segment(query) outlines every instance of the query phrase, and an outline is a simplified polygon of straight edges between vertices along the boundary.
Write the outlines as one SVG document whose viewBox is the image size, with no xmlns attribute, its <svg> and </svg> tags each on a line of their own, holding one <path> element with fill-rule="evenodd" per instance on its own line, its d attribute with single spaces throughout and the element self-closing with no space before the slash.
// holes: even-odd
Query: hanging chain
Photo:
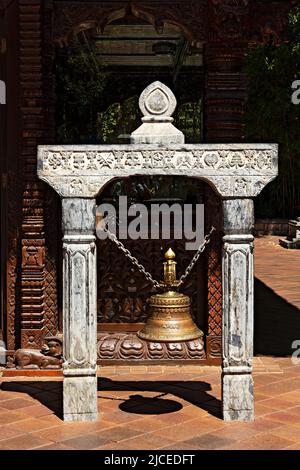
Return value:
<svg viewBox="0 0 300 470">
<path fill-rule="evenodd" d="M 162 284 L 154 279 L 153 279 L 152 275 L 147 271 L 146 270 L 143 265 L 139 263 L 136 257 L 132 256 L 129 250 L 125 248 L 124 244 L 120 241 L 119 241 L 115 235 L 105 228 L 103 229 L 108 235 L 109 239 L 113 241 L 116 245 L 132 263 L 145 277 L 154 287 L 159 288 Z"/>
<path fill-rule="evenodd" d="M 210 242 L 212 233 L 216 230 L 214 226 L 212 226 L 210 232 L 204 237 L 204 241 L 199 247 L 185 271 L 183 275 L 179 278 L 178 287 L 180 287 L 185 281 L 194 267 L 198 260 L 200 256 L 204 251 L 206 247 Z"/>
<path fill-rule="evenodd" d="M 132 263 L 145 277 L 155 288 L 159 288 L 164 287 L 162 283 L 154 279 L 151 274 L 147 271 L 142 264 L 140 264 L 136 257 L 133 256 L 130 252 L 118 238 L 106 228 L 102 229 L 107 233 L 109 239 L 115 243 L 118 248 Z M 199 247 L 185 271 L 178 281 L 178 287 L 182 285 L 185 281 L 188 276 L 197 262 L 200 256 L 210 242 L 212 233 L 215 231 L 215 227 L 212 226 L 210 232 L 205 236 L 204 241 Z"/>
</svg>

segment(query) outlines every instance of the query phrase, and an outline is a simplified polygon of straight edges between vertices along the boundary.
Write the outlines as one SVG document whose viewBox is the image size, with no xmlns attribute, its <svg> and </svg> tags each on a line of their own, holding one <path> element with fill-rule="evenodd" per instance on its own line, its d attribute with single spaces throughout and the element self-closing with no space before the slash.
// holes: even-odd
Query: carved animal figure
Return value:
<svg viewBox="0 0 300 470">
<path fill-rule="evenodd" d="M 49 338 L 45 338 L 46 343 L 45 343 L 42 348 L 40 352 L 47 356 L 53 356 L 51 357 L 61 358 L 62 356 L 62 342 L 59 338 L 53 337 L 47 337 Z"/>
<path fill-rule="evenodd" d="M 47 355 L 39 351 L 32 349 L 20 349 L 16 351 L 15 356 L 15 363 L 17 368 L 22 369 L 37 369 L 41 368 L 52 369 L 59 369 L 63 362 L 61 355 L 57 353 L 59 347 L 61 352 L 61 344 L 52 344 L 51 346 L 49 341 L 48 346 L 49 353 L 48 351 Z M 51 349 L 55 354 L 55 356 L 50 354 Z M 45 352 L 45 349 L 41 350 Z"/>
</svg>

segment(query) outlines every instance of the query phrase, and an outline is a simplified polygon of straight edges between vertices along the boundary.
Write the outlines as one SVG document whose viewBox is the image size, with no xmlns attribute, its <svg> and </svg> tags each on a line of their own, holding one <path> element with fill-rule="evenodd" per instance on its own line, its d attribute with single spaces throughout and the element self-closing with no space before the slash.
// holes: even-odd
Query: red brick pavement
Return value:
<svg viewBox="0 0 300 470">
<path fill-rule="evenodd" d="M 278 242 L 279 238 L 274 236 L 256 238 L 255 243 L 255 275 L 260 281 L 264 283 L 278 295 L 290 304 L 300 309 L 300 250 L 289 250 L 280 246 Z"/>
<path fill-rule="evenodd" d="M 62 393 L 62 379 L 40 379 L 2 378 L 0 394 L 0 449 L 129 449 L 175 449 L 300 449 L 300 365 L 293 365 L 290 358 L 255 358 L 254 376 L 255 382 L 255 421 L 250 423 L 224 423 L 221 418 L 221 408 L 220 371 L 219 367 L 184 367 L 160 368 L 157 373 L 152 366 L 152 372 L 134 372 L 134 368 L 123 368 L 121 373 L 114 367 L 102 367 L 100 371 L 98 398 L 99 408 L 99 420 L 91 423 L 65 423 L 61 421 Z"/>
<path fill-rule="evenodd" d="M 62 382 L 60 378 L 0 378 L 0 449 L 54 449 L 58 450 L 77 449 L 151 449 L 172 449 L 176 450 L 213 449 L 300 449 L 300 365 L 293 365 L 290 357 L 255 357 L 254 362 L 255 421 L 248 423 L 224 423 L 221 418 L 220 368 L 195 366 L 102 367 L 99 372 L 101 376 L 98 389 L 99 419 L 92 423 L 65 423 L 61 420 L 62 402 Z M 256 347 L 269 353 L 271 349 L 291 351 L 291 340 L 297 338 L 299 321 L 299 280 L 300 252 L 288 251 L 276 245 L 277 239 L 272 237 L 256 240 L 256 260 L 255 264 L 256 282 Z"/>
<path fill-rule="evenodd" d="M 288 250 L 280 246 L 278 237 L 269 236 L 258 238 L 255 241 L 255 342 L 255 353 L 258 354 L 282 356 L 289 355 L 293 352 L 292 345 L 293 341 L 300 339 L 300 250 Z"/>
</svg>

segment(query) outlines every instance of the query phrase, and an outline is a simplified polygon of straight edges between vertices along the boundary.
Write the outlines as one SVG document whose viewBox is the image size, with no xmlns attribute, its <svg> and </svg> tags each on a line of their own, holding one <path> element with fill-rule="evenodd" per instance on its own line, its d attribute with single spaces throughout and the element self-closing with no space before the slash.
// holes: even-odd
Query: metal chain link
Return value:
<svg viewBox="0 0 300 470">
<path fill-rule="evenodd" d="M 214 226 L 212 226 L 210 232 L 204 237 L 204 241 L 199 247 L 185 271 L 185 273 L 179 278 L 178 287 L 179 287 L 183 284 L 190 273 L 197 262 L 200 256 L 210 242 L 212 233 L 216 230 Z"/>
<path fill-rule="evenodd" d="M 164 287 L 162 283 L 154 279 L 151 274 L 147 271 L 142 264 L 140 264 L 136 257 L 133 256 L 130 252 L 118 238 L 106 228 L 102 229 L 107 233 L 109 239 L 115 243 L 119 250 L 123 252 L 124 254 L 132 263 L 145 277 L 155 288 Z M 215 231 L 215 227 L 212 226 L 210 232 L 205 236 L 204 241 L 199 247 L 185 271 L 185 272 L 180 278 L 178 282 L 178 287 L 182 285 L 185 281 L 188 276 L 197 262 L 200 256 L 210 242 L 212 233 Z"/>
<path fill-rule="evenodd" d="M 146 270 L 143 265 L 139 263 L 136 257 L 132 256 L 129 250 L 125 248 L 125 247 L 121 241 L 119 241 L 115 235 L 105 228 L 104 227 L 104 231 L 108 234 L 109 239 L 113 241 L 119 249 L 121 251 L 125 254 L 125 255 L 132 263 L 145 277 L 154 287 L 159 288 L 161 285 L 161 283 L 154 279 L 151 274 L 147 271 Z"/>
</svg>

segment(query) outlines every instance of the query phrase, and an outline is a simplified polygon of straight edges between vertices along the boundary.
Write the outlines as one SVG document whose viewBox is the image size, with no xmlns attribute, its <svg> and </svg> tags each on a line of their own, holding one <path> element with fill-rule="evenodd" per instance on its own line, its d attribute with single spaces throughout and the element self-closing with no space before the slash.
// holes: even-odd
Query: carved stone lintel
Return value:
<svg viewBox="0 0 300 470">
<path fill-rule="evenodd" d="M 63 328 L 64 338 L 64 362 L 63 409 L 65 421 L 88 421 L 96 419 L 97 411 L 96 346 L 96 253 L 94 230 L 95 218 L 94 213 L 95 201 L 90 199 L 62 199 L 63 227 L 64 234 L 63 241 L 63 314 L 64 324 Z"/>
<path fill-rule="evenodd" d="M 247 199 L 243 200 L 234 200 L 224 201 L 224 227 L 225 235 L 223 239 L 223 309 L 222 332 L 223 373 L 222 378 L 223 412 L 224 420 L 248 420 L 253 419 L 253 393 L 252 368 L 253 346 L 253 236 L 249 233 L 253 223 L 253 201 Z"/>
<path fill-rule="evenodd" d="M 104 185 L 115 178 L 122 178 L 137 175 L 177 175 L 201 178 L 211 183 L 222 197 L 253 197 L 259 194 L 264 187 L 277 176 L 277 166 L 278 146 L 274 144 L 190 144 L 163 146 L 148 144 L 139 145 L 51 146 L 39 146 L 38 158 L 39 162 L 38 171 L 39 177 L 50 185 L 63 197 L 95 197 Z"/>
</svg>

